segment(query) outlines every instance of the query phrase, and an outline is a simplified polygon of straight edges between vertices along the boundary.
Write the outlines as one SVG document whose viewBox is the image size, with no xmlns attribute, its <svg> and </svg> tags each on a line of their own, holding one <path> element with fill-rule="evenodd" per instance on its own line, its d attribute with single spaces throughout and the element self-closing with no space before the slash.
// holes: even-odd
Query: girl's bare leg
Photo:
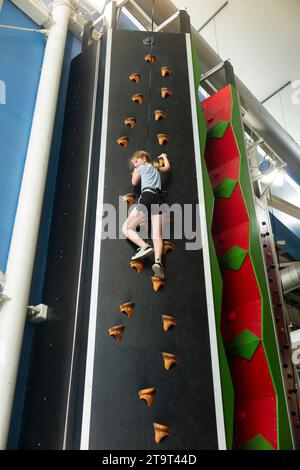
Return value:
<svg viewBox="0 0 300 470">
<path fill-rule="evenodd" d="M 143 211 L 138 211 L 135 207 L 132 212 L 129 215 L 122 227 L 122 231 L 125 236 L 131 241 L 141 248 L 146 246 L 147 244 L 138 234 L 136 231 L 136 228 L 142 220 L 144 216 Z"/>
<path fill-rule="evenodd" d="M 161 262 L 162 255 L 163 251 L 162 230 L 162 215 L 156 214 L 155 215 L 151 215 L 152 235 L 153 244 L 154 248 L 155 259 L 156 263 L 157 261 Z"/>
</svg>

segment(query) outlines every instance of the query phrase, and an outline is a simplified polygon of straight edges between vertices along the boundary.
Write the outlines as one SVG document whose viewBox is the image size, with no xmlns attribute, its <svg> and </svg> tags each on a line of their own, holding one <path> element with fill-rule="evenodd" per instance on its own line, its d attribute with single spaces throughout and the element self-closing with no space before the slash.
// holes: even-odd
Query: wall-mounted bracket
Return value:
<svg viewBox="0 0 300 470">
<path fill-rule="evenodd" d="M 230 84 L 236 87 L 235 75 L 234 70 L 229 60 L 227 60 L 221 62 L 201 76 L 200 83 L 206 81 L 215 74 L 223 69 L 225 73 L 225 78 L 226 84 Z"/>
<path fill-rule="evenodd" d="M 106 5 L 104 9 L 104 25 L 105 25 L 107 29 L 116 29 L 117 23 L 117 2 L 113 0 Z"/>
<path fill-rule="evenodd" d="M 91 21 L 87 21 L 84 25 L 82 40 L 82 51 L 84 51 L 91 45 L 92 41 L 93 26 L 93 22 Z"/>
<path fill-rule="evenodd" d="M 15 31 L 30 32 L 30 33 L 34 32 L 43 34 L 48 35 L 49 31 L 48 29 L 38 29 L 28 28 L 11 25 L 0 24 L 0 28 L 2 29 L 17 30 Z"/>
<path fill-rule="evenodd" d="M 2 294 L 3 293 L 6 281 L 6 276 L 1 270 L 0 273 L 0 294 Z"/>
<path fill-rule="evenodd" d="M 40 304 L 36 306 L 28 306 L 27 309 L 27 319 L 34 323 L 40 323 L 49 320 L 49 307 L 44 304 Z"/>
<path fill-rule="evenodd" d="M 4 292 L 6 281 L 6 275 L 1 270 L 0 273 L 0 303 L 6 300 L 9 300 L 9 298 Z"/>
<path fill-rule="evenodd" d="M 2 293 L 0 293 L 0 305 L 1 307 L 1 302 L 3 302 L 7 300 L 11 300 L 10 299 L 6 294 Z"/>
<path fill-rule="evenodd" d="M 179 24 L 180 32 L 183 33 L 191 33 L 191 29 L 190 18 L 186 10 L 180 10 L 179 13 Z"/>
</svg>

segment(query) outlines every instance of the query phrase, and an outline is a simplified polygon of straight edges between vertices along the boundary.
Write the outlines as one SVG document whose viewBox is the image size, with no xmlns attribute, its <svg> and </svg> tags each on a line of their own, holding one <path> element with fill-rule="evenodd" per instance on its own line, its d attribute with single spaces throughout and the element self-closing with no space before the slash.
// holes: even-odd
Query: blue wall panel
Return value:
<svg viewBox="0 0 300 470">
<path fill-rule="evenodd" d="M 45 40 L 43 34 L 0 29 L 0 86 L 0 103 L 3 102 L 3 83 L 6 92 L 5 103 L 0 105 L 0 270 L 5 272 L 25 160 L 44 52 Z M 70 32 L 67 39 L 56 117 L 42 216 L 32 286 L 29 304 L 37 304 L 42 302 L 42 297 L 49 236 L 58 165 L 69 71 L 71 59 L 80 52 L 81 44 Z M 13 414 L 8 446 L 9 449 L 16 449 L 18 444 L 27 377 L 33 336 L 36 329 L 35 325 L 27 323 L 25 328 L 22 352 L 17 384 Z M 37 29 L 40 28 L 8 0 L 4 0 L 0 15 L 0 23 L 10 25 Z"/>
<path fill-rule="evenodd" d="M 71 60 L 81 51 L 81 42 L 74 37 L 71 33 L 68 33 L 58 100 L 54 130 L 49 163 L 42 215 L 34 269 L 29 304 L 36 305 L 43 302 L 42 296 L 44 283 L 48 246 L 51 224 L 53 204 L 56 186 L 56 181 L 59 159 L 63 127 L 66 98 Z M 25 326 L 23 344 L 15 397 L 11 428 L 9 437 L 8 446 L 9 449 L 17 449 L 22 423 L 22 415 L 25 397 L 27 380 L 29 369 L 31 350 L 34 335 L 39 326 L 27 322 Z"/>
<path fill-rule="evenodd" d="M 36 33 L 0 29 L 0 79 L 5 85 L 5 104 L 0 104 L 0 270 L 5 271 L 20 187 L 31 125 L 45 44 L 45 39 L 42 34 Z M 37 28 L 36 24 L 27 17 L 8 0 L 4 0 L 0 15 L 0 23 L 10 25 L 33 28 Z"/>
<path fill-rule="evenodd" d="M 273 233 L 276 240 L 285 240 L 286 244 L 284 247 L 284 251 L 294 258 L 296 260 L 300 261 L 300 238 L 292 231 L 287 227 L 276 217 L 270 212 L 270 216 L 272 224 Z"/>
<path fill-rule="evenodd" d="M 37 249 L 29 302 L 30 305 L 36 305 L 43 302 L 42 296 L 45 276 L 46 263 L 52 216 L 52 211 L 56 186 L 56 181 L 59 159 L 63 127 L 66 98 L 71 59 L 81 52 L 81 42 L 74 37 L 71 33 L 68 33 L 58 100 L 53 138 L 49 162 L 48 173 L 45 192 Z M 24 404 L 26 390 L 26 386 L 29 369 L 31 351 L 34 335 L 39 326 L 31 323 L 27 322 L 25 326 L 24 336 L 14 404 L 10 433 L 8 443 L 8 449 L 18 449 L 19 439 L 22 423 L 22 415 Z"/>
</svg>

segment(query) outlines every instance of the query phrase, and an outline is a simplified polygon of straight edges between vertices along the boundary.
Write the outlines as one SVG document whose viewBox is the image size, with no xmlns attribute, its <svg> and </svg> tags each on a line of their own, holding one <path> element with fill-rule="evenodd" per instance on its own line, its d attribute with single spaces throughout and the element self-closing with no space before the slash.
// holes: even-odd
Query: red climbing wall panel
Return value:
<svg viewBox="0 0 300 470">
<path fill-rule="evenodd" d="M 280 352 L 280 357 L 282 365 L 283 375 L 288 401 L 295 443 L 297 449 L 300 449 L 300 411 L 297 396 L 297 373 L 293 364 L 291 347 L 287 322 L 287 318 L 281 285 L 281 281 L 278 263 L 272 232 L 271 222 L 270 222 L 267 205 L 262 200 L 256 200 L 256 213 L 261 232 L 261 237 L 263 250 L 270 286 L 270 291 L 272 300 L 277 336 Z"/>
<path fill-rule="evenodd" d="M 228 86 L 201 103 L 208 131 L 205 155 L 205 160 L 215 198 L 212 227 L 211 231 L 222 275 L 223 285 L 221 327 L 221 331 L 229 365 L 234 389 L 234 423 L 233 448 L 280 449 L 277 392 L 269 362 L 269 357 L 265 350 L 263 321 L 265 304 L 267 297 L 262 295 L 261 287 L 266 280 L 257 277 L 258 263 L 253 261 L 254 246 L 252 232 L 256 229 L 252 214 L 249 216 L 249 208 L 253 206 L 251 195 L 247 165 L 241 160 L 246 157 L 241 152 L 242 141 L 237 138 L 236 125 L 237 121 L 232 118 L 236 111 L 233 99 L 233 88 Z M 247 171 L 248 186 L 245 191 L 245 179 L 240 176 Z M 260 269 L 264 265 L 260 262 Z"/>
</svg>

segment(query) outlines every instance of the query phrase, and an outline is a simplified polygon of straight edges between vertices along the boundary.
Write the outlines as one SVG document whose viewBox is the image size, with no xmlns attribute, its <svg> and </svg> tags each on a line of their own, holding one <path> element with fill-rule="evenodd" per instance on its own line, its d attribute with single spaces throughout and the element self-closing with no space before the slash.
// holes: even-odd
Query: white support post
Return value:
<svg viewBox="0 0 300 470">
<path fill-rule="evenodd" d="M 9 429 L 23 336 L 24 330 L 38 235 L 53 131 L 63 61 L 70 10 L 70 4 L 68 0 L 54 0 L 52 9 L 53 23 L 50 29 L 45 51 L 34 114 L 16 215 L 8 259 L 6 273 L 7 279 L 4 292 L 8 299 L 0 306 L 0 395 L 1 399 L 0 414 L 0 449 L 6 448 Z"/>
</svg>

